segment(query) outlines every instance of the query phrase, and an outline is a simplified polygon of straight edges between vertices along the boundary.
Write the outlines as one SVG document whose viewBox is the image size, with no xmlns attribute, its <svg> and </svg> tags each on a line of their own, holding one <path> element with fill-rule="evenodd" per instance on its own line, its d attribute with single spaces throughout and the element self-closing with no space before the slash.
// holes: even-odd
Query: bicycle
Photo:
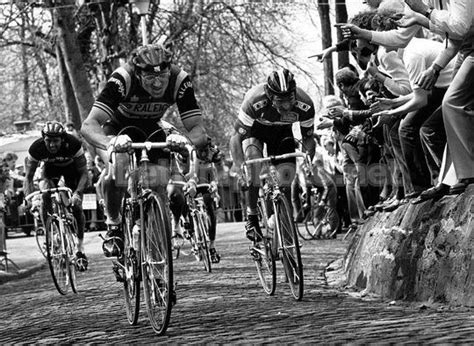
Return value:
<svg viewBox="0 0 474 346">
<path fill-rule="evenodd" d="M 169 209 L 163 194 L 151 190 L 149 184 L 150 179 L 148 151 L 152 149 L 163 149 L 168 148 L 168 144 L 164 142 L 145 142 L 132 144 L 132 149 L 141 150 L 141 156 L 138 166 L 135 152 L 130 154 L 128 188 L 126 195 L 122 202 L 122 220 L 124 239 L 123 261 L 117 260 L 113 264 L 122 271 L 123 289 L 127 318 L 128 322 L 132 325 L 137 324 L 140 307 L 140 286 L 143 282 L 144 295 L 148 316 L 153 330 L 159 335 L 164 334 L 168 327 L 173 303 L 175 299 L 173 281 L 173 267 L 171 241 L 171 225 L 169 219 Z"/>
<path fill-rule="evenodd" d="M 68 292 L 69 285 L 74 293 L 77 293 L 77 285 L 75 256 L 74 252 L 77 242 L 77 222 L 73 215 L 69 205 L 66 204 L 66 197 L 68 201 L 72 196 L 72 190 L 66 187 L 56 187 L 33 192 L 24 198 L 28 201 L 36 196 L 51 192 L 52 209 L 52 213 L 48 215 L 45 226 L 47 259 L 54 284 L 60 294 L 64 295 Z"/>
<path fill-rule="evenodd" d="M 310 197 L 311 203 L 310 209 L 303 221 L 308 236 L 305 236 L 302 231 L 299 232 L 301 237 L 306 240 L 317 239 L 330 239 L 335 235 L 339 227 L 340 219 L 336 209 L 324 203 L 320 203 L 321 198 L 317 188 L 312 188 Z"/>
<path fill-rule="evenodd" d="M 269 163 L 268 173 L 260 175 L 262 189 L 258 199 L 258 208 L 261 220 L 266 231 L 262 242 L 254 241 L 250 249 L 251 256 L 254 260 L 261 284 L 265 292 L 269 295 L 273 295 L 276 287 L 276 260 L 281 260 L 293 297 L 299 302 L 303 297 L 304 283 L 303 268 L 297 231 L 292 217 L 290 205 L 280 188 L 280 184 L 277 170 L 275 166 L 276 161 L 291 158 L 306 157 L 306 153 L 296 152 L 274 156 L 247 160 L 242 165 L 243 177 L 248 186 L 248 176 L 247 169 L 249 165 Z M 269 206 L 274 210 L 273 215 L 269 215 Z"/>
<path fill-rule="evenodd" d="M 185 196 L 187 207 L 186 217 L 182 217 L 183 225 L 189 225 L 189 227 L 185 227 L 185 237 L 189 239 L 192 248 L 192 252 L 195 256 L 197 261 L 203 261 L 204 269 L 208 272 L 212 272 L 211 260 L 209 246 L 210 239 L 209 234 L 210 220 L 207 214 L 204 203 L 203 198 L 197 196 L 191 197 L 188 192 L 185 192 Z M 197 190 L 206 188 L 210 189 L 210 184 L 204 183 L 195 185 Z M 177 181 L 171 181 L 170 184 L 181 186 L 185 186 L 187 182 Z M 181 246 L 178 243 L 175 248 L 176 252 L 176 259 L 179 255 Z"/>
</svg>

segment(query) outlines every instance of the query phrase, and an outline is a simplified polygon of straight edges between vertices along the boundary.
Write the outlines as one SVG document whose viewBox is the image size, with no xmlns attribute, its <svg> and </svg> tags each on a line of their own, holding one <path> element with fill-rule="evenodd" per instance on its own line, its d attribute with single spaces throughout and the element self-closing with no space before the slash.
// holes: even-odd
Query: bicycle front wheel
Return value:
<svg viewBox="0 0 474 346">
<path fill-rule="evenodd" d="M 169 324 L 174 292 L 173 281 L 172 251 L 171 246 L 171 227 L 168 216 L 169 214 L 162 199 L 157 194 L 152 192 L 147 199 L 144 212 L 144 226 L 141 233 L 142 261 L 142 273 L 146 306 L 151 325 L 155 332 L 160 335 L 164 334 Z"/>
<path fill-rule="evenodd" d="M 66 223 L 64 225 L 65 235 L 64 233 L 65 242 L 65 246 L 67 255 L 68 271 L 70 285 L 73 292 L 77 294 L 77 282 L 76 269 L 75 256 L 74 251 L 77 243 L 76 238 L 76 232 L 72 230 L 74 226 Z"/>
<path fill-rule="evenodd" d="M 303 296 L 304 281 L 303 272 L 303 267 L 302 263 L 298 237 L 294 223 L 292 219 L 289 204 L 287 200 L 283 195 L 276 204 L 277 212 L 277 223 L 276 225 L 279 232 L 280 242 L 281 259 L 284 269 L 292 294 L 296 300 L 300 301 Z"/>
<path fill-rule="evenodd" d="M 68 259 L 66 254 L 63 250 L 65 247 L 64 238 L 60 230 L 59 221 L 57 218 L 49 216 L 47 220 L 46 225 L 47 253 L 47 258 L 52 278 L 55 286 L 59 293 L 65 295 L 67 292 L 69 284 L 69 280 Z"/>
<path fill-rule="evenodd" d="M 124 296 L 127 319 L 130 325 L 136 325 L 138 320 L 140 305 L 140 269 L 139 260 L 140 256 L 139 249 L 139 243 L 134 245 L 133 230 L 133 226 L 135 225 L 134 210 L 133 205 L 124 198 L 123 200 L 122 215 L 122 221 L 124 236 L 124 245 L 123 266 L 122 270 L 124 279 L 123 286 L 123 296 Z"/>
<path fill-rule="evenodd" d="M 39 227 L 35 229 L 35 237 L 37 245 L 41 253 L 44 257 L 46 260 L 47 258 L 47 250 L 46 233 L 45 229 L 43 227 Z"/>
<path fill-rule="evenodd" d="M 276 269 L 275 258 L 272 247 L 272 241 L 273 235 L 268 226 L 268 219 L 266 210 L 267 210 L 264 199 L 259 199 L 258 208 L 260 218 L 263 228 L 265 228 L 265 233 L 263 242 L 251 248 L 251 254 L 255 262 L 257 272 L 262 286 L 265 292 L 269 295 L 273 295 L 276 288 Z"/>
<path fill-rule="evenodd" d="M 203 260 L 204 267 L 207 272 L 212 272 L 209 249 L 208 241 L 202 215 L 201 216 L 200 212 L 194 214 L 193 219 L 195 233 L 197 238 L 197 244 L 199 253 L 199 257 Z"/>
</svg>

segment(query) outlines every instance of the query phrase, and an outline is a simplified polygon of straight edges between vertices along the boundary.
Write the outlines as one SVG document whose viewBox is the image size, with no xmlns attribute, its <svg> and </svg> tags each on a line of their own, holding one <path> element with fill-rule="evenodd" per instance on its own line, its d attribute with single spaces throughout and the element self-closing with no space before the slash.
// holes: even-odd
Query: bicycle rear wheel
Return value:
<svg viewBox="0 0 474 346">
<path fill-rule="evenodd" d="M 47 249 L 47 258 L 53 282 L 59 293 L 65 295 L 67 292 L 69 284 L 68 259 L 66 255 L 62 250 L 65 246 L 64 239 L 59 227 L 59 221 L 57 218 L 49 216 L 47 220 L 46 225 Z"/>
<path fill-rule="evenodd" d="M 200 257 L 203 261 L 204 267 L 207 272 L 212 272 L 210 257 L 208 242 L 207 238 L 204 224 L 202 216 L 200 212 L 193 215 L 193 221 L 195 228 L 194 230 L 197 238 L 197 245 Z"/>
<path fill-rule="evenodd" d="M 306 227 L 306 229 L 311 239 L 318 239 L 321 237 L 321 233 L 324 219 L 326 214 L 326 207 L 324 206 L 313 206 L 312 209 L 310 213 L 310 218 L 308 221 L 308 227 Z"/>
<path fill-rule="evenodd" d="M 315 211 L 315 207 L 311 206 L 310 210 L 308 212 L 305 217 L 303 221 L 304 225 L 304 228 L 306 232 L 303 231 L 303 229 L 297 226 L 297 229 L 299 234 L 302 239 L 306 240 L 310 240 L 314 239 L 313 234 L 314 234 L 314 230 L 313 217 Z"/>
<path fill-rule="evenodd" d="M 303 268 L 297 233 L 291 215 L 289 204 L 287 200 L 284 196 L 282 196 L 276 205 L 277 211 L 277 220 L 276 225 L 279 233 L 281 244 L 281 259 L 288 281 L 292 294 L 296 300 L 300 301 L 303 296 L 304 281 L 303 272 Z"/>
<path fill-rule="evenodd" d="M 140 305 L 140 269 L 139 260 L 140 256 L 139 249 L 139 243 L 134 245 L 133 228 L 135 224 L 134 209 L 132 205 L 124 197 L 123 201 L 122 214 L 122 221 L 124 236 L 124 249 L 122 275 L 124 279 L 123 286 L 123 293 L 127 318 L 129 324 L 136 325 L 138 320 Z"/>
<path fill-rule="evenodd" d="M 268 226 L 268 221 L 265 202 L 263 199 L 259 199 L 258 207 L 260 219 L 265 229 L 264 239 L 261 244 L 257 244 L 250 250 L 255 263 L 257 272 L 262 286 L 265 292 L 269 295 L 273 295 L 276 288 L 276 270 L 275 257 L 272 248 L 272 241 L 273 237 Z"/>
<path fill-rule="evenodd" d="M 168 216 L 169 214 L 162 199 L 156 193 L 152 192 L 149 196 L 146 202 L 144 214 L 145 223 L 142 229 L 141 235 L 142 259 L 142 273 L 146 306 L 151 325 L 155 332 L 160 335 L 164 334 L 168 326 L 170 318 L 172 306 L 172 296 L 174 295 L 171 238 L 171 227 Z"/>
</svg>

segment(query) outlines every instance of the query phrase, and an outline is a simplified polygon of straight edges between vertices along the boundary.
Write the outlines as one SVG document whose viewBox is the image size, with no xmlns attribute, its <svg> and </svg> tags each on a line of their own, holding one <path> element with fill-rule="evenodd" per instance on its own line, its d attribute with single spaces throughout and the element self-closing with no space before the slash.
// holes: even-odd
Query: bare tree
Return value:
<svg viewBox="0 0 474 346">
<path fill-rule="evenodd" d="M 322 41 L 322 45 L 323 49 L 331 47 L 332 43 L 331 31 L 330 10 L 328 0 L 318 0 L 318 10 L 320 17 L 321 23 Z M 324 79 L 325 94 L 327 95 L 334 94 L 333 77 L 334 73 L 333 68 L 333 62 L 331 56 L 323 62 L 325 78 Z"/>
</svg>

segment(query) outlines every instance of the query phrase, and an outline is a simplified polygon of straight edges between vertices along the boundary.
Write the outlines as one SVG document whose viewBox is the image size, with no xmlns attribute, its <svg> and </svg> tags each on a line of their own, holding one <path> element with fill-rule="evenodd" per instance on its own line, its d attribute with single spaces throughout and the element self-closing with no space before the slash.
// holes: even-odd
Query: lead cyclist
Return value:
<svg viewBox="0 0 474 346">
<path fill-rule="evenodd" d="M 110 162 L 112 152 L 116 152 L 115 172 L 108 173 L 109 166 L 103 172 L 99 181 L 99 188 L 103 191 L 106 222 L 108 230 L 103 245 L 103 252 L 106 257 L 116 256 L 120 258 L 123 251 L 123 234 L 120 211 L 121 203 L 127 187 L 125 177 L 132 141 L 143 141 L 153 133 L 152 141 L 167 141 L 173 151 L 182 149 L 187 141 L 186 137 L 178 134 L 166 135 L 166 131 L 159 125 L 159 121 L 171 106 L 176 105 L 189 139 L 197 148 L 204 147 L 207 142 L 207 136 L 203 124 L 202 114 L 197 102 L 192 83 L 187 73 L 172 63 L 172 54 L 171 47 L 167 45 L 149 44 L 136 49 L 127 63 L 114 71 L 96 100 L 88 116 L 82 125 L 81 132 L 88 143 L 96 148 L 98 154 L 105 163 Z M 168 169 L 170 162 L 170 153 L 162 150 L 151 150 L 149 162 L 154 164 L 157 185 L 164 190 L 169 179 Z M 181 194 L 176 194 L 170 201 L 170 208 L 173 213 L 179 213 L 185 201 Z M 123 130 L 129 127 L 135 127 L 124 134 Z"/>
</svg>

